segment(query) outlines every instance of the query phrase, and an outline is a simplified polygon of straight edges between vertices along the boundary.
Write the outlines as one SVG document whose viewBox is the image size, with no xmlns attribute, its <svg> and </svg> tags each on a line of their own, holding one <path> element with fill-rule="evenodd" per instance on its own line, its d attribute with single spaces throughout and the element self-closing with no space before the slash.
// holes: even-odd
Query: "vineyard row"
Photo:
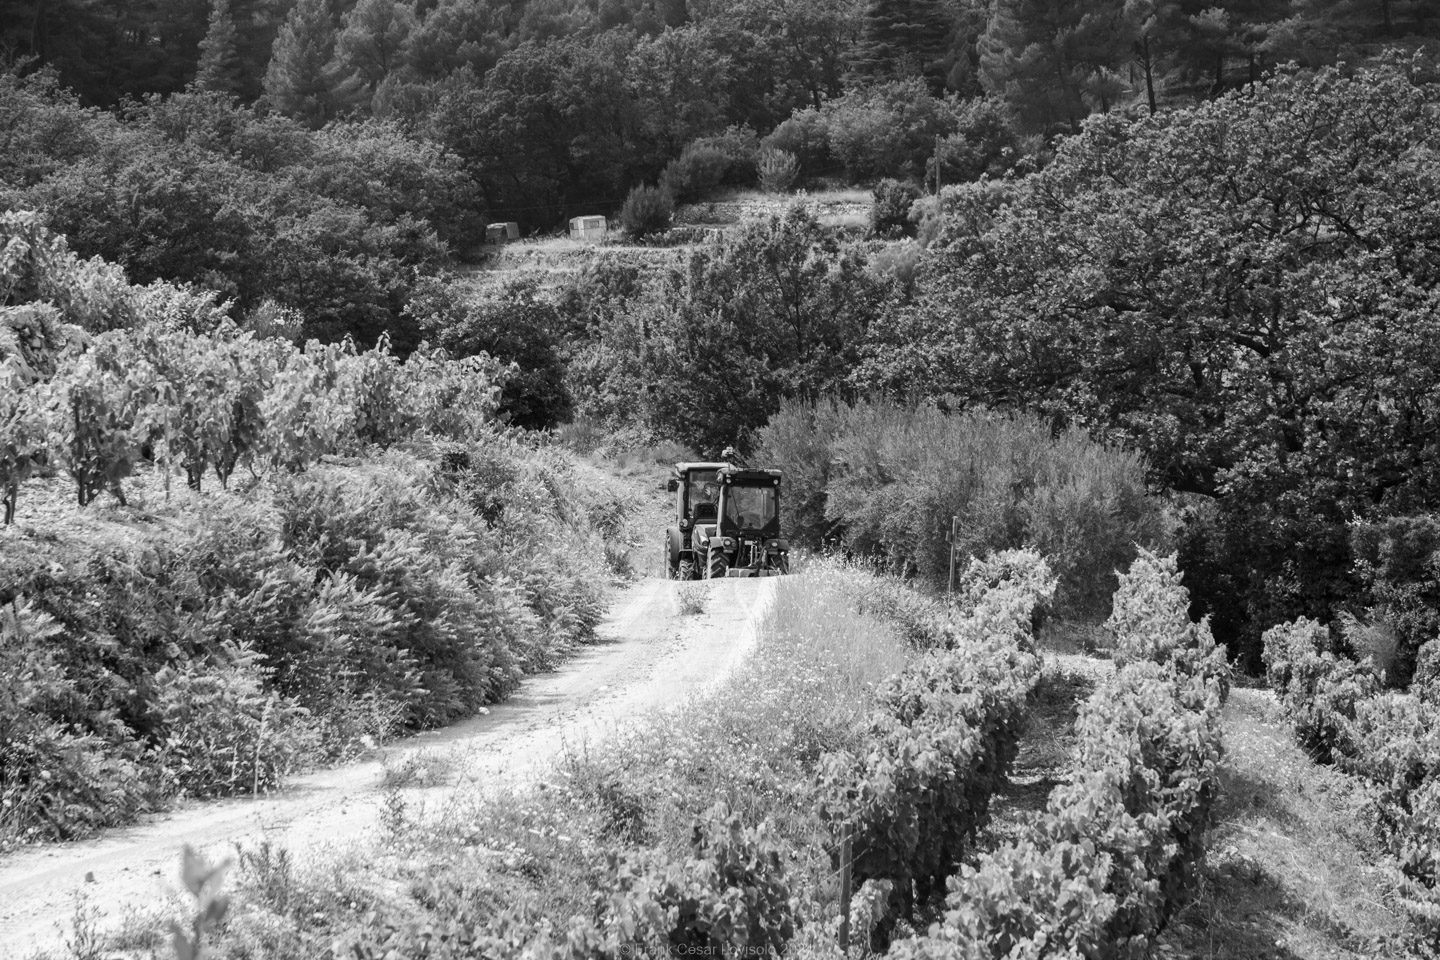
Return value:
<svg viewBox="0 0 1440 960">
<path fill-rule="evenodd" d="M 419 432 L 452 439 L 472 438 L 494 413 L 504 370 L 486 357 L 453 360 L 440 350 L 420 350 L 402 363 L 382 342 L 373 349 L 360 351 L 352 343 L 298 346 L 229 329 L 207 336 L 157 323 L 89 336 L 74 328 L 67 331 L 42 309 L 31 309 L 27 324 L 8 317 L 21 342 L 39 345 L 30 351 L 0 352 L 0 491 L 6 524 L 13 522 L 21 481 L 59 469 L 72 477 L 82 507 L 107 489 L 124 502 L 121 481 L 147 459 L 169 474 L 182 470 L 192 489 L 211 471 L 223 486 L 241 466 L 257 476 L 274 469 L 299 472 L 322 456 L 391 444 Z"/>
<path fill-rule="evenodd" d="M 1267 676 L 1301 742 L 1319 761 L 1332 762 L 1369 785 L 1377 823 L 1403 876 L 1399 899 L 1419 943 L 1413 944 L 1416 955 L 1440 954 L 1440 642 L 1423 644 L 1409 692 L 1385 691 L 1371 661 L 1358 662 L 1336 654 L 1328 627 L 1305 618 L 1271 628 L 1263 635 Z"/>
</svg>

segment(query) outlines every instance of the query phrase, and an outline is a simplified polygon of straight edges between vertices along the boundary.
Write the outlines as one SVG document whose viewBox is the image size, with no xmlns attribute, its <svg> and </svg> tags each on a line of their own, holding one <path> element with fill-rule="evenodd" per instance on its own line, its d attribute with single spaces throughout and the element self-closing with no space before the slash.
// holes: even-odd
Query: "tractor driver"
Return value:
<svg viewBox="0 0 1440 960">
<path fill-rule="evenodd" d="M 712 509 L 708 511 L 711 521 L 715 516 L 715 511 L 718 507 L 719 485 L 714 479 L 708 479 L 693 483 L 691 487 L 690 508 L 692 515 L 698 516 L 702 513 L 700 509 L 701 505 L 709 505 Z"/>
</svg>

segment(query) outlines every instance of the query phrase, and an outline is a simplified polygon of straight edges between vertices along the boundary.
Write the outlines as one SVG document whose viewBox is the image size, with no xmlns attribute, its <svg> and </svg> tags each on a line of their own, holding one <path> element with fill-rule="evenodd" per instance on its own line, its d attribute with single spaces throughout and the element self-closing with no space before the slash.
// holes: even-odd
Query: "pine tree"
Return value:
<svg viewBox="0 0 1440 960">
<path fill-rule="evenodd" d="M 944 0 L 868 0 L 862 23 L 862 36 L 853 61 L 855 73 L 880 78 L 902 78 L 924 75 L 936 92 L 943 88 L 946 69 L 944 63 L 955 27 L 954 19 Z"/>
<path fill-rule="evenodd" d="M 1005 101 L 1021 129 L 1047 133 L 1059 128 L 1075 131 L 1092 109 L 1109 110 L 1125 89 L 1120 72 L 1134 54 L 1134 22 L 1123 17 L 1123 0 L 997 0 L 990 23 L 979 42 L 981 82 L 987 91 Z"/>
<path fill-rule="evenodd" d="M 264 83 L 265 97 L 274 108 L 317 128 L 338 114 L 354 108 L 363 100 L 362 82 L 335 57 L 337 31 L 326 0 L 299 0 L 277 35 Z"/>
<path fill-rule="evenodd" d="M 229 94 L 240 94 L 242 83 L 241 64 L 237 44 L 237 31 L 231 15 L 230 0 L 212 0 L 207 33 L 200 45 L 200 58 L 194 83 L 198 89 Z"/>
<path fill-rule="evenodd" d="M 362 78 L 372 92 L 403 61 L 402 52 L 416 25 L 415 17 L 409 6 L 392 0 L 360 0 L 346 16 L 337 43 L 337 56 L 355 73 Z"/>
</svg>

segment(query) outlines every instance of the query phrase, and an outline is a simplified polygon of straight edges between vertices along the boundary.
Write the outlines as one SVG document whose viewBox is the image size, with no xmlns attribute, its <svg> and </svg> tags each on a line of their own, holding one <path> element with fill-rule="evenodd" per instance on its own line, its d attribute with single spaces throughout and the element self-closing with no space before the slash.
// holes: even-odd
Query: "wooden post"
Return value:
<svg viewBox="0 0 1440 960">
<path fill-rule="evenodd" d="M 955 553 L 957 536 L 958 516 L 952 516 L 952 521 L 950 533 L 947 539 L 949 546 L 949 575 L 947 591 L 947 599 L 953 598 L 953 594 L 955 578 Z"/>
<path fill-rule="evenodd" d="M 852 894 L 852 846 L 851 825 L 847 822 L 842 829 L 842 836 L 840 858 L 840 908 L 841 912 L 839 934 L 839 946 L 842 952 L 848 955 L 850 939 L 850 917 Z"/>
</svg>

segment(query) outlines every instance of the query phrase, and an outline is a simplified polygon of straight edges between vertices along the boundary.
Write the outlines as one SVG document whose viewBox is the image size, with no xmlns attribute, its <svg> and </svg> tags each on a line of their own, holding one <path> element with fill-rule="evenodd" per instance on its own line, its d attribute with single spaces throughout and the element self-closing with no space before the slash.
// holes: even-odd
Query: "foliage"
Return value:
<svg viewBox="0 0 1440 960">
<path fill-rule="evenodd" d="M 704 141 L 696 141 L 686 147 L 678 157 L 667 165 L 661 177 L 659 186 L 676 200 L 682 202 L 691 202 L 702 199 L 723 182 L 732 162 L 730 157 L 721 147 L 708 144 Z"/>
<path fill-rule="evenodd" d="M 867 735 L 868 752 L 858 757 L 844 752 L 823 758 L 821 777 L 821 812 L 835 832 L 852 831 L 854 883 L 889 879 L 892 917 L 914 917 L 916 908 L 938 894 L 987 821 L 991 794 L 1004 783 L 1017 748 L 1027 698 L 1040 672 L 1030 632 L 1034 608 L 1055 590 L 1054 580 L 1040 557 L 1032 553 L 1005 559 L 1019 575 L 976 590 L 973 605 L 958 621 L 943 627 L 947 643 L 932 648 L 879 688 Z"/>
<path fill-rule="evenodd" d="M 152 703 L 159 732 L 154 761 L 179 791 L 188 796 L 207 797 L 270 791 L 308 762 L 316 745 L 305 711 L 294 704 L 262 689 L 257 671 L 246 666 L 242 654 L 233 663 L 206 668 L 192 661 L 178 667 L 164 666 L 155 675 L 156 700 Z"/>
<path fill-rule="evenodd" d="M 868 317 L 889 291 L 864 269 L 863 255 L 845 248 L 803 203 L 794 203 L 781 214 L 748 220 L 713 244 L 696 248 L 634 295 L 639 279 L 615 277 L 610 304 L 588 306 L 596 323 L 586 346 L 571 360 L 571 388 L 578 412 L 597 419 L 640 423 L 656 433 L 716 454 L 728 446 L 746 447 L 750 433 L 778 408 L 783 396 L 815 396 L 839 386 L 855 361 Z"/>
<path fill-rule="evenodd" d="M 1134 631 L 1178 637 L 1181 644 L 1200 641 L 1193 658 L 1199 669 L 1189 676 L 1144 659 L 1130 662 L 1101 684 L 1084 704 L 1076 723 L 1078 748 L 1067 781 L 1053 791 L 1045 811 L 1024 836 L 982 856 L 952 883 L 943 922 L 932 927 L 929 935 L 896 943 L 890 954 L 901 957 L 953 958 L 1144 955 L 1192 887 L 1218 788 L 1217 770 L 1221 754 L 1219 675 L 1226 670 L 1223 659 L 1202 653 L 1209 631 L 1189 631 L 1183 603 L 1132 607 Z M 1152 580 L 1151 589 L 1132 587 L 1132 595 L 1164 587 L 1165 575 L 1151 562 L 1131 572 L 1136 581 Z M 1166 646 L 1146 641 L 1135 646 L 1155 650 Z"/>
<path fill-rule="evenodd" d="M 158 790 L 141 776 L 142 747 L 110 710 L 86 711 L 74 686 L 75 673 L 53 646 L 65 627 L 28 600 L 11 598 L 0 611 L 0 750 L 0 849 L 45 840 L 72 840 L 100 827 L 123 823 L 158 800 Z"/>
<path fill-rule="evenodd" d="M 767 146 L 760 151 L 757 167 L 757 174 L 761 188 L 768 193 L 784 194 L 790 191 L 799 173 L 799 165 L 795 154 L 783 149 Z"/>
<path fill-rule="evenodd" d="M 651 859 L 618 861 L 609 892 L 612 924 L 622 945 L 631 945 L 647 955 L 709 956 L 781 955 L 795 931 L 789 888 L 778 848 L 767 841 L 763 831 L 748 827 L 722 803 L 708 811 L 694 828 L 692 857 L 680 862 Z"/>
<path fill-rule="evenodd" d="M 663 232 L 670 227 L 673 213 L 674 200 L 667 186 L 652 187 L 641 184 L 630 191 L 620 212 L 620 221 L 627 234 L 636 239 Z"/>
<path fill-rule="evenodd" d="M 1329 651 L 1326 629 L 1312 621 L 1301 620 L 1272 627 L 1265 635 L 1267 664 L 1271 665 L 1271 681 L 1301 744 L 1316 750 L 1321 760 L 1331 761 L 1368 783 L 1370 808 L 1381 836 L 1404 877 L 1398 900 L 1411 924 L 1410 949 L 1418 955 L 1432 953 L 1440 944 L 1440 864 L 1435 857 L 1437 800 L 1440 796 L 1440 710 L 1432 694 L 1433 663 L 1426 645 L 1422 650 L 1414 694 L 1383 692 L 1368 663 L 1357 663 Z"/>
<path fill-rule="evenodd" d="M 929 166 L 928 175 L 934 177 L 934 164 L 939 163 L 940 180 L 946 184 L 977 181 L 985 177 L 1000 178 L 1012 172 L 1023 156 L 1024 150 L 1019 138 L 1011 127 L 1003 106 L 993 98 L 984 97 L 962 103 L 956 110 L 956 130 L 943 138 L 937 146 L 935 156 Z"/>
<path fill-rule="evenodd" d="M 826 399 L 816 403 L 786 403 L 758 435 L 757 456 L 785 471 L 787 524 L 792 538 L 815 545 L 838 540 L 848 550 L 874 558 L 898 573 L 914 573 L 934 586 L 946 585 L 952 546 L 959 560 L 1030 543 L 1051 559 L 1060 582 L 1056 611 L 1060 616 L 1102 616 L 1115 585 L 1115 569 L 1133 557 L 1136 544 L 1163 546 L 1169 533 L 1160 504 L 1146 494 L 1142 462 L 1134 454 L 1097 444 L 1073 429 L 1056 436 L 1042 424 L 1022 418 L 972 412 L 950 414 L 931 404 L 907 408 L 878 400 L 849 405 Z M 953 517 L 958 517 L 958 538 L 953 545 L 945 541 Z"/>
<path fill-rule="evenodd" d="M 1121 576 L 1112 603 L 1112 612 L 1105 626 L 1113 640 L 1111 655 L 1118 669 L 1131 662 L 1149 661 L 1174 669 L 1182 678 L 1203 675 L 1218 682 L 1222 699 L 1229 694 L 1229 676 L 1224 647 L 1215 644 L 1207 622 L 1191 623 L 1189 612 L 1189 595 L 1181 580 L 1174 555 L 1161 557 L 1141 547 L 1127 573 Z"/>
<path fill-rule="evenodd" d="M 405 310 L 434 343 L 456 358 L 491 359 L 510 366 L 498 396 L 498 415 L 509 423 L 529 429 L 549 428 L 569 418 L 572 402 L 565 380 L 565 355 L 571 327 L 555 297 L 547 294 L 536 280 L 515 279 L 499 287 L 475 291 L 439 281 L 422 282 Z"/>
<path fill-rule="evenodd" d="M 1350 530 L 1350 545 L 1356 573 L 1363 589 L 1361 597 L 1369 615 L 1394 633 L 1398 642 L 1396 673 L 1391 679 L 1403 684 L 1414 670 L 1418 652 L 1424 644 L 1440 635 L 1440 522 L 1432 515 L 1390 517 L 1368 523 L 1355 523 Z"/>
<path fill-rule="evenodd" d="M 911 219 L 911 207 L 920 195 L 920 190 L 912 183 L 886 179 L 879 182 L 873 190 L 870 223 L 872 233 L 879 237 L 892 238 L 899 236 L 914 237 L 916 230 L 915 225 Z"/>
<path fill-rule="evenodd" d="M 1416 159 L 1435 150 L 1434 86 L 1419 82 L 1420 63 L 1395 59 L 1381 66 L 1343 73 L 1283 73 L 1243 93 L 1135 122 L 1113 116 L 1091 119 L 1080 136 L 1065 140 L 1045 170 L 1006 189 L 1005 202 L 982 220 L 951 220 L 922 279 L 915 303 L 872 331 L 873 353 L 859 379 L 868 386 L 1021 409 L 1126 442 L 1146 455 L 1154 482 L 1216 501 L 1223 516 L 1207 556 L 1190 554 L 1187 563 L 1230 572 L 1244 591 L 1242 636 L 1226 638 L 1249 660 L 1264 626 L 1302 614 L 1327 617 L 1354 595 L 1344 523 L 1424 510 L 1432 491 L 1427 427 L 1435 412 L 1430 345 L 1435 312 L 1434 215 L 1409 206 L 1412 196 L 1436 196 L 1433 166 Z M 1208 612 L 1233 602 L 1217 595 L 1196 598 Z"/>
<path fill-rule="evenodd" d="M 326 759 L 345 759 L 402 728 L 442 724 L 507 695 L 522 672 L 547 667 L 567 648 L 590 638 L 604 606 L 589 558 L 600 553 L 601 535 L 621 538 L 631 501 L 555 452 L 470 425 L 457 442 L 408 441 L 420 455 L 392 450 L 360 470 L 313 463 L 303 474 L 273 473 L 244 489 L 158 508 L 161 521 L 88 524 L 82 537 L 49 538 L 28 528 L 0 531 L 0 579 L 5 616 L 0 655 L 7 697 L 0 699 L 0 725 L 6 728 L 3 842 L 76 837 L 162 804 L 176 794 L 203 796 L 271 789 L 296 770 Z M 155 494 L 161 478 L 141 466 L 145 487 Z M 357 355 L 341 352 L 336 359 L 342 378 Z"/>
<path fill-rule="evenodd" d="M 1301 743 L 1323 761 L 1332 761 L 1336 756 L 1353 752 L 1347 722 L 1354 719 L 1357 704 L 1375 695 L 1380 685 L 1368 666 L 1336 655 L 1332 649 L 1328 630 L 1318 622 L 1302 619 L 1273 627 L 1263 635 L 1267 679 L 1289 716 Z"/>
</svg>

